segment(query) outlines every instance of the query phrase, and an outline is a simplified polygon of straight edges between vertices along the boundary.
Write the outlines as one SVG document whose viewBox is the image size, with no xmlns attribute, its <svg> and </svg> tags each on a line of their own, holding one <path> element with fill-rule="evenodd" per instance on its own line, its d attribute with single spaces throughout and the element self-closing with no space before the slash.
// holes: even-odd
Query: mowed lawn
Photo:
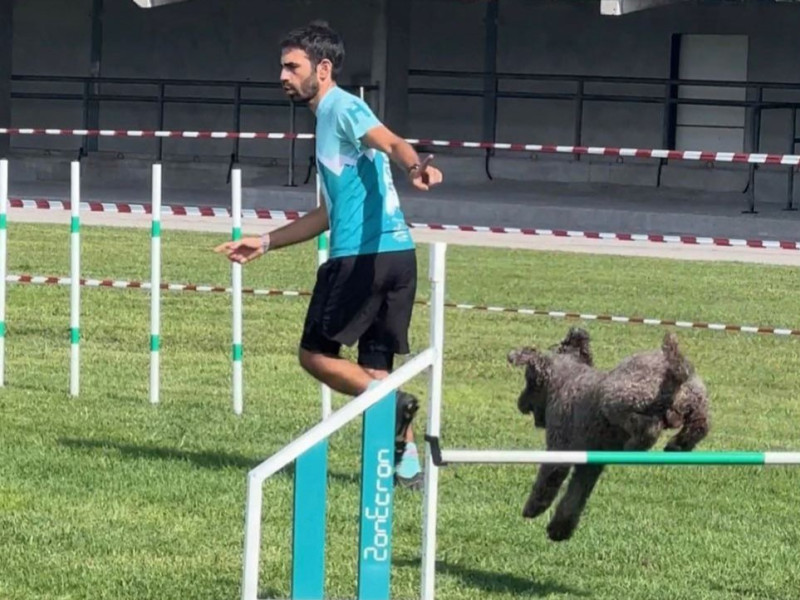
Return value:
<svg viewBox="0 0 800 600">
<path fill-rule="evenodd" d="M 69 288 L 10 284 L 7 293 L 6 387 L 0 390 L 0 596 L 3 600 L 58 599 L 234 599 L 240 594 L 246 472 L 319 421 L 319 388 L 298 366 L 295 355 L 308 298 L 244 297 L 244 415 L 231 412 L 230 299 L 226 294 L 163 292 L 161 405 L 148 402 L 149 292 L 140 290 L 82 289 L 81 396 L 69 398 Z M 445 599 L 796 599 L 800 596 L 800 472 L 790 467 L 609 467 L 601 478 L 573 540 L 557 544 L 546 539 L 545 526 L 551 512 L 528 522 L 520 514 L 537 466 L 457 466 L 441 470 L 437 597 Z M 447 261 L 447 301 L 726 323 L 800 328 L 797 269 L 750 264 L 690 262 L 449 246 Z M 555 344 L 574 322 L 544 317 L 447 309 L 442 441 L 446 447 L 542 449 L 544 436 L 514 407 L 524 374 L 506 364 L 507 351 L 522 344 Z M 705 450 L 787 450 L 800 448 L 800 340 L 775 336 L 677 329 L 681 344 L 712 393 L 712 432 L 700 447 Z M 331 598 L 354 597 L 357 548 L 360 424 L 357 419 L 332 438 L 329 486 L 327 590 Z M 149 280 L 149 236 L 146 230 L 86 227 L 82 231 L 82 276 Z M 289 596 L 291 477 L 283 472 L 265 483 L 261 575 L 261 597 Z M 225 235 L 164 231 L 163 281 L 229 285 L 230 264 L 211 250 Z M 68 227 L 10 224 L 8 272 L 69 276 Z M 398 598 L 418 597 L 422 494 L 399 489 L 395 500 L 393 593 Z M 272 254 L 244 268 L 245 287 L 309 290 L 313 286 L 316 254 L 312 243 Z M 659 346 L 665 327 L 587 322 L 599 367 L 607 368 L 631 352 Z M 411 340 L 415 353 L 428 344 L 428 309 L 416 306 Z M 417 427 L 420 439 L 425 419 L 427 379 L 421 376 L 406 387 L 424 399 Z M 427 299 L 427 246 L 419 246 L 420 299 Z"/>
</svg>

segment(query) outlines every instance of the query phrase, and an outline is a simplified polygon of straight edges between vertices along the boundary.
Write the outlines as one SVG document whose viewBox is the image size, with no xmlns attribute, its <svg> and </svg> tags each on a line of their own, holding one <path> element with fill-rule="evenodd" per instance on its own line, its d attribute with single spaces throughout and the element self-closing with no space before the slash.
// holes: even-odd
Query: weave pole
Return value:
<svg viewBox="0 0 800 600">
<path fill-rule="evenodd" d="M 4 387 L 4 382 L 6 315 L 6 289 L 7 263 L 6 259 L 7 253 L 7 217 L 8 195 L 8 161 L 5 159 L 0 160 L 0 387 Z"/>
<path fill-rule="evenodd" d="M 327 233 L 323 231 L 318 237 L 317 243 L 318 251 L 317 249 L 318 266 L 320 266 L 328 260 L 329 252 L 329 242 Z M 326 418 L 332 413 L 332 396 L 331 389 L 325 384 L 321 382 L 322 418 Z M 316 206 L 320 207 L 322 202 L 321 193 L 321 185 L 319 173 L 317 171 L 316 178 Z"/>
<path fill-rule="evenodd" d="M 160 293 L 161 267 L 161 217 L 162 183 L 162 164 L 154 164 L 152 168 L 152 200 L 151 223 L 151 284 L 150 288 L 151 306 L 150 357 L 150 404 L 159 404 L 160 342 Z"/>
<path fill-rule="evenodd" d="M 241 415 L 243 410 L 242 379 L 243 375 L 242 366 L 243 350 L 242 343 L 242 265 L 234 261 L 231 266 L 232 286 L 232 328 L 233 332 L 232 349 L 232 394 L 233 410 L 236 415 Z M 232 241 L 240 241 L 242 236 L 241 227 L 242 212 L 241 207 L 242 194 L 241 185 L 241 169 L 235 167 L 232 171 L 232 204 L 231 208 L 232 218 Z"/>
<path fill-rule="evenodd" d="M 79 381 L 80 359 L 79 353 L 80 333 L 80 165 L 79 161 L 72 161 L 71 166 L 71 192 L 70 196 L 71 210 L 71 216 L 70 235 L 71 239 L 70 256 L 71 275 L 70 284 L 70 340 L 71 344 L 70 367 L 70 395 L 74 397 L 79 395 Z"/>
</svg>

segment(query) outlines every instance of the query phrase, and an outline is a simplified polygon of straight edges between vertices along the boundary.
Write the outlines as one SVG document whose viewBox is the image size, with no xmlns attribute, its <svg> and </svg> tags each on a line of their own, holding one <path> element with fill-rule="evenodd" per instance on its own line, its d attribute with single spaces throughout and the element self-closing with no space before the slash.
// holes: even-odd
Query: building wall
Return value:
<svg viewBox="0 0 800 600">
<path fill-rule="evenodd" d="M 777 3 L 686 2 L 618 17 L 601 17 L 598 1 L 531 0 L 499 0 L 498 71 L 520 73 L 663 77 L 669 73 L 671 35 L 678 33 L 745 34 L 749 36 L 748 78 L 752 81 L 800 82 L 800 6 Z M 343 33 L 349 53 L 342 78 L 344 85 L 370 82 L 374 6 L 366 0 L 198 0 L 151 10 L 140 10 L 129 0 L 104 0 L 102 76 L 259 81 L 276 81 L 278 74 L 277 40 L 291 27 L 321 16 Z M 89 73 L 91 0 L 17 0 L 14 17 L 14 72 L 18 74 L 84 75 Z M 411 69 L 483 70 L 484 63 L 484 1 L 413 0 L 409 49 Z M 662 105 L 587 102 L 583 116 L 583 144 L 658 148 L 662 145 Z M 556 100 L 501 99 L 498 106 L 497 137 L 498 141 L 572 144 L 575 112 L 572 101 Z M 476 140 L 482 135 L 482 99 L 409 95 L 407 136 Z M 14 100 L 11 121 L 18 126 L 82 126 L 80 102 Z M 164 127 L 174 129 L 233 129 L 233 107 L 172 104 L 167 107 Z M 103 103 L 99 126 L 110 128 L 156 128 L 158 116 L 155 104 Z M 789 110 L 764 114 L 760 149 L 772 152 L 788 151 Z M 241 129 L 287 131 L 289 113 L 284 106 L 244 109 Z M 231 151 L 231 142 L 166 140 L 166 153 L 227 155 Z M 101 139 L 100 150 L 131 152 L 153 152 L 154 141 Z M 279 142 L 243 142 L 243 154 L 283 159 L 287 146 Z M 482 89 L 482 80 L 412 78 L 409 85 Z M 586 93 L 662 93 L 652 86 L 587 85 Z M 182 88 L 168 87 L 170 95 L 232 97 L 232 88 Z M 571 92 L 572 84 L 511 82 L 502 89 Z M 16 138 L 15 146 L 75 147 L 79 140 Z M 155 94 L 153 86 L 106 86 L 107 91 Z M 81 90 L 77 87 L 16 84 L 15 90 Z M 283 100 L 279 90 L 250 90 L 244 96 Z M 311 131 L 312 118 L 304 108 L 297 113 L 297 130 Z M 800 100 L 800 93 L 770 93 L 766 98 Z M 305 161 L 311 145 L 301 144 L 300 163 Z M 527 169 L 528 159 L 508 173 Z"/>
</svg>

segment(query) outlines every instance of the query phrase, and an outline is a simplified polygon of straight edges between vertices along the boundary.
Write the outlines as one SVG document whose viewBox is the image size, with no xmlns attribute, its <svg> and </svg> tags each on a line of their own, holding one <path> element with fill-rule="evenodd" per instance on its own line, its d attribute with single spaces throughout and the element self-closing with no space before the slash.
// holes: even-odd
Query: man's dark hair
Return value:
<svg viewBox="0 0 800 600">
<path fill-rule="evenodd" d="M 281 50 L 289 48 L 299 48 L 306 52 L 312 64 L 315 68 L 323 59 L 327 59 L 333 64 L 333 77 L 337 76 L 341 70 L 345 56 L 344 44 L 340 36 L 325 21 L 315 20 L 305 26 L 292 30 L 280 43 Z"/>
</svg>

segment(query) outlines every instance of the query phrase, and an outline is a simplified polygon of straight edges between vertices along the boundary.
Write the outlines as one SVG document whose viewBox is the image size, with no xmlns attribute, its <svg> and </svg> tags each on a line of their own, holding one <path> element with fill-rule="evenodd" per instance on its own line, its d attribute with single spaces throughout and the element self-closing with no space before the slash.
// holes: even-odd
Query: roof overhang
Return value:
<svg viewBox="0 0 800 600">
<path fill-rule="evenodd" d="M 675 4 L 686 0 L 601 0 L 600 10 L 602 15 L 619 16 L 630 13 L 656 7 L 671 4 Z"/>
<path fill-rule="evenodd" d="M 183 2 L 187 0 L 132 0 L 141 8 L 152 8 L 175 3 L 179 2 Z"/>
</svg>

